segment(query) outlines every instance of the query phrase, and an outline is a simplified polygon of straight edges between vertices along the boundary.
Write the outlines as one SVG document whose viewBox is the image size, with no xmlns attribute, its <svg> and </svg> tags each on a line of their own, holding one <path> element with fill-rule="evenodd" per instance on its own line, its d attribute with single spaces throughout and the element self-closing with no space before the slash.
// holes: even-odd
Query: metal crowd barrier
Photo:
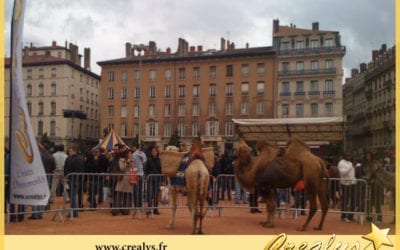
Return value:
<svg viewBox="0 0 400 250">
<path fill-rule="evenodd" d="M 52 202 L 41 211 L 45 213 L 54 213 L 53 220 L 59 217 L 62 221 L 64 215 L 68 215 L 72 220 L 79 211 L 88 210 L 110 210 L 112 214 L 123 214 L 127 215 L 133 213 L 134 217 L 141 218 L 141 213 L 148 212 L 153 215 L 156 209 L 170 209 L 172 205 L 170 194 L 171 190 L 166 190 L 170 193 L 166 197 L 164 193 L 168 183 L 165 175 L 150 175 L 146 176 L 138 175 L 132 180 L 129 174 L 100 173 L 72 173 L 64 177 L 53 174 L 47 174 L 50 191 L 52 180 L 56 178 L 63 180 L 63 187 L 54 198 Z M 327 196 L 330 206 L 329 213 L 348 213 L 358 217 L 360 223 L 364 222 L 365 218 L 376 221 L 382 221 L 382 216 L 394 216 L 389 210 L 383 208 L 385 203 L 384 189 L 376 184 L 368 185 L 364 179 L 357 179 L 350 192 L 344 193 L 343 187 L 340 183 L 341 178 L 330 178 Z M 236 208 L 265 210 L 266 206 L 261 197 L 257 198 L 258 204 L 256 208 L 249 203 L 249 194 L 238 186 L 234 175 L 220 175 L 216 177 L 210 176 L 209 191 L 206 204 L 209 210 L 218 210 L 221 217 L 223 209 Z M 295 192 L 290 188 L 276 189 L 276 207 L 281 217 L 292 214 L 294 219 L 308 211 L 305 194 L 301 192 Z M 11 211 L 6 194 L 6 205 L 7 223 L 11 215 L 15 216 L 33 214 L 29 206 L 23 211 Z M 183 195 L 177 195 L 177 208 L 187 208 L 187 202 L 184 189 L 179 189 Z M 128 189 L 123 191 L 115 191 L 120 179 L 129 180 Z M 348 206 L 344 206 L 343 200 L 349 200 Z"/>
</svg>

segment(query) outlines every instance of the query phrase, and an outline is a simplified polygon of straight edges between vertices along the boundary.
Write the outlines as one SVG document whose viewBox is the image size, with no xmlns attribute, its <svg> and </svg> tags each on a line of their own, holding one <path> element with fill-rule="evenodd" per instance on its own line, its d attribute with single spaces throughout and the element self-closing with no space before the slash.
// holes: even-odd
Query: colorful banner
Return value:
<svg viewBox="0 0 400 250">
<path fill-rule="evenodd" d="M 11 147 L 10 168 L 11 172 L 10 191 L 10 202 L 15 204 L 36 205 L 47 205 L 49 197 L 49 189 L 46 176 L 36 140 L 33 131 L 27 107 L 24 90 L 22 67 L 22 47 L 23 41 L 22 39 L 25 7 L 25 0 L 15 0 L 14 5 L 12 23 L 11 60 L 11 123 L 10 121 L 11 128 L 10 133 Z"/>
</svg>

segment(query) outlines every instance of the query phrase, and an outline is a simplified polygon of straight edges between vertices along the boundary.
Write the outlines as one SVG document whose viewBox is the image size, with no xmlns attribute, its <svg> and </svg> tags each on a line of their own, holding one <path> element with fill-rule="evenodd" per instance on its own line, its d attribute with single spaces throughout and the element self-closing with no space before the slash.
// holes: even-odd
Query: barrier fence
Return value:
<svg viewBox="0 0 400 250">
<path fill-rule="evenodd" d="M 43 213 L 54 213 L 53 220 L 57 218 L 63 219 L 65 214 L 72 219 L 80 214 L 79 212 L 85 210 L 110 210 L 113 215 L 121 214 L 126 215 L 133 213 L 134 217 L 141 218 L 142 214 L 152 215 L 162 209 L 171 209 L 170 189 L 167 178 L 163 175 L 150 175 L 146 176 L 125 174 L 97 173 L 73 173 L 66 176 L 51 174 L 47 175 L 51 196 L 48 206 L 36 207 L 27 206 L 27 208 L 18 210 L 18 206 L 8 203 L 8 191 L 6 186 L 6 202 L 5 207 L 7 222 L 15 220 L 23 215 L 32 215 L 36 212 Z M 382 187 L 377 184 L 368 185 L 364 179 L 357 179 L 353 185 L 346 185 L 341 178 L 329 178 L 327 197 L 330 206 L 329 213 L 347 214 L 362 223 L 366 218 L 380 223 L 383 216 L 394 216 L 389 209 L 383 209 L 384 204 L 388 205 L 388 200 Z M 216 177 L 210 176 L 209 191 L 206 204 L 209 209 L 217 210 L 221 217 L 224 209 L 237 208 L 247 209 L 251 211 L 266 210 L 266 205 L 262 198 L 256 194 L 251 194 L 239 187 L 234 175 L 220 175 Z M 300 215 L 305 215 L 308 211 L 305 190 L 295 190 L 291 188 L 275 189 L 276 201 L 276 208 L 281 217 L 292 216 L 295 220 Z M 180 189 L 181 194 L 177 198 L 177 208 L 187 208 L 187 201 L 184 189 Z M 52 188 L 51 184 L 58 185 Z"/>
</svg>

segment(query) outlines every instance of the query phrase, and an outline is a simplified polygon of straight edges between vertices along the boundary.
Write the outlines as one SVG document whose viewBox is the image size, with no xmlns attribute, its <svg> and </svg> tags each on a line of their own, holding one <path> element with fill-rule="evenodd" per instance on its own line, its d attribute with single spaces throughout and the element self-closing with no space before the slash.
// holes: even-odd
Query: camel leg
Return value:
<svg viewBox="0 0 400 250">
<path fill-rule="evenodd" d="M 317 205 L 316 194 L 314 193 L 307 192 L 307 194 L 309 198 L 310 210 L 307 218 L 305 223 L 299 228 L 296 230 L 301 231 L 305 231 L 308 225 L 315 214 L 317 210 Z"/>
<path fill-rule="evenodd" d="M 176 186 L 171 186 L 171 198 L 172 202 L 171 211 L 171 216 L 170 221 L 166 228 L 169 229 L 175 228 L 174 227 L 174 220 L 176 212 L 177 206 L 177 195 L 178 191 Z"/>
<path fill-rule="evenodd" d="M 328 210 L 329 204 L 329 202 L 328 202 L 324 186 L 319 189 L 318 196 L 320 202 L 322 214 L 321 215 L 320 223 L 319 223 L 318 227 L 314 227 L 314 230 L 322 230 L 324 221 Z M 325 185 L 325 183 L 321 184 L 324 185 Z"/>
<path fill-rule="evenodd" d="M 206 197 L 201 197 L 199 203 L 199 214 L 198 212 L 199 218 L 199 223 L 198 234 L 204 234 L 202 230 L 202 221 L 205 216 L 205 215 L 207 211 L 207 210 L 204 206 L 204 204 Z"/>
<path fill-rule="evenodd" d="M 267 219 L 265 222 L 261 222 L 262 226 L 268 228 L 273 228 L 274 226 L 275 207 L 275 201 L 274 196 L 270 194 L 266 197 L 265 198 L 267 209 Z"/>
</svg>

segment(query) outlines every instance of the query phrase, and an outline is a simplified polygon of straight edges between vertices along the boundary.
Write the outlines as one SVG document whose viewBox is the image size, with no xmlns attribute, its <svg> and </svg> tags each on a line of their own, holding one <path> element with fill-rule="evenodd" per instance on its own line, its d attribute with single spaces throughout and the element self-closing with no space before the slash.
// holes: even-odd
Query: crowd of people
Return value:
<svg viewBox="0 0 400 250">
<path fill-rule="evenodd" d="M 44 210 L 50 209 L 57 196 L 63 195 L 63 201 L 70 204 L 71 212 L 70 216 L 79 217 L 79 212 L 86 205 L 88 209 L 96 209 L 99 204 L 103 203 L 107 195 L 103 192 L 111 192 L 110 208 L 111 214 L 115 216 L 119 214 L 126 215 L 130 214 L 130 208 L 144 209 L 146 214 L 160 215 L 158 207 L 161 186 L 165 184 L 165 179 L 160 178 L 162 172 L 158 148 L 154 146 L 149 147 L 145 153 L 136 145 L 128 149 L 124 144 L 116 144 L 111 151 L 100 148 L 91 150 L 81 155 L 77 147 L 72 146 L 65 152 L 64 144 L 56 145 L 53 155 L 43 147 L 39 147 L 50 189 L 50 197 L 48 206 L 32 206 L 29 219 L 42 219 Z M 328 171 L 331 178 L 328 196 L 332 207 L 341 207 L 341 220 L 345 222 L 355 221 L 354 215 L 361 211 L 366 211 L 368 220 L 374 220 L 377 225 L 382 222 L 382 206 L 385 195 L 388 191 L 375 178 L 364 178 L 371 173 L 371 165 L 377 162 L 371 152 L 367 152 L 363 158 L 353 158 L 351 153 L 347 151 L 336 161 L 327 161 Z M 210 175 L 215 181 L 210 181 L 208 202 L 209 206 L 220 201 L 231 201 L 237 204 L 249 204 L 250 213 L 261 213 L 257 203 L 263 200 L 258 194 L 256 186 L 253 193 L 249 193 L 240 187 L 234 175 L 234 158 L 233 151 L 226 150 L 221 156 L 215 154 L 214 165 L 210 170 Z M 276 189 L 276 195 L 277 207 L 288 204 L 301 211 L 301 215 L 306 215 L 306 195 L 304 189 L 304 182 L 300 181 L 291 189 Z M 9 183 L 6 177 L 6 205 L 10 213 L 10 222 L 22 221 L 26 212 L 25 205 L 9 204 Z M 386 171 L 394 172 L 394 148 L 390 148 L 388 158 L 381 162 Z M 6 151 L 5 169 L 7 178 L 9 175 L 9 152 Z M 368 179 L 369 190 L 367 199 L 365 200 L 366 186 L 357 179 Z M 140 178 L 131 178 L 132 171 Z M 147 205 L 145 209 L 143 202 L 145 196 Z M 147 185 L 144 190 L 145 180 Z M 373 219 L 372 214 L 377 215 Z"/>
</svg>

